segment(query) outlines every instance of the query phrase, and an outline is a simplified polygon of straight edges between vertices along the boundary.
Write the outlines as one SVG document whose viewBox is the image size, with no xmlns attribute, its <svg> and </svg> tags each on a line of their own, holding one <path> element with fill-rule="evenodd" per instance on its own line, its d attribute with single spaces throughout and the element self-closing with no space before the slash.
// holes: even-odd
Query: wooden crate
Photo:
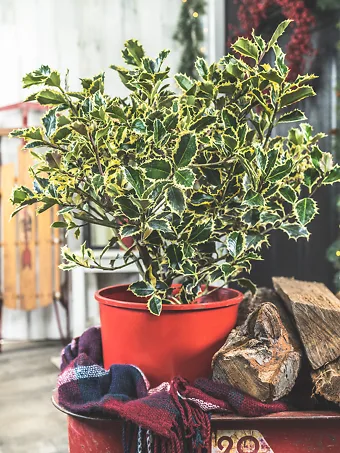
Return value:
<svg viewBox="0 0 340 453">
<path fill-rule="evenodd" d="M 9 222 L 10 216 L 13 210 L 13 206 L 9 200 L 14 184 L 31 186 L 32 182 L 27 169 L 34 163 L 30 153 L 20 147 L 18 151 L 18 176 L 15 175 L 15 163 L 1 165 L 1 206 L 3 257 L 3 279 L 2 286 L 4 307 L 15 309 L 19 308 L 28 311 L 41 307 L 45 307 L 52 303 L 55 299 L 59 300 L 61 296 L 60 271 L 58 267 L 60 263 L 60 245 L 61 239 L 59 230 L 52 231 L 50 226 L 57 218 L 57 208 L 43 213 L 38 216 L 36 214 L 36 206 L 28 206 L 22 210 Z"/>
</svg>

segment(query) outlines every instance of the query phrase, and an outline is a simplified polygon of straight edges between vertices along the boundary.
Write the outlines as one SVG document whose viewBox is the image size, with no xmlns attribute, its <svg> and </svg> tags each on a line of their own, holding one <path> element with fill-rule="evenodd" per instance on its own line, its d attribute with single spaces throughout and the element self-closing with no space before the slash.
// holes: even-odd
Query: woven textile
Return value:
<svg viewBox="0 0 340 453">
<path fill-rule="evenodd" d="M 108 371 L 103 368 L 100 328 L 91 328 L 80 337 L 74 340 L 63 350 L 61 370 L 58 380 L 59 405 L 76 414 L 112 418 L 119 416 L 126 422 L 123 437 L 125 451 L 130 453 L 132 446 L 131 440 L 135 435 L 139 450 L 153 453 L 164 452 L 173 453 L 203 452 L 208 448 L 210 440 L 210 414 L 215 413 L 233 413 L 245 416 L 258 416 L 288 410 L 287 405 L 282 402 L 265 404 L 229 386 L 206 379 L 198 379 L 192 384 L 178 376 L 169 383 L 164 383 L 155 389 L 150 389 L 148 381 L 143 372 L 133 365 L 112 365 Z"/>
</svg>

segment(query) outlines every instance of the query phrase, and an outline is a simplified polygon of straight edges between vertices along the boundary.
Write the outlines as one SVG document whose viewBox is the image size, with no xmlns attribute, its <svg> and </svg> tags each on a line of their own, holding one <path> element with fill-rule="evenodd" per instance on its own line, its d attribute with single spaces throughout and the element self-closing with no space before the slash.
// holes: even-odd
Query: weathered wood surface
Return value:
<svg viewBox="0 0 340 453">
<path fill-rule="evenodd" d="M 39 290 L 39 303 L 40 307 L 45 307 L 53 302 L 53 271 L 54 273 L 53 264 L 53 249 L 52 234 L 50 226 L 54 220 L 50 211 L 46 211 L 37 217 L 36 216 L 38 243 L 38 247 L 39 251 L 38 256 L 39 272 L 38 276 Z"/>
<path fill-rule="evenodd" d="M 306 354 L 313 369 L 317 369 L 329 362 L 336 360 L 340 355 L 340 301 L 323 283 L 307 282 L 281 277 L 275 277 L 273 280 L 274 288 L 283 300 L 287 307 L 294 317 L 298 331 L 306 352 Z"/>
<path fill-rule="evenodd" d="M 327 400 L 340 405 L 340 356 L 338 359 L 332 362 L 327 364 L 319 369 L 312 372 L 311 376 L 315 386 L 315 393 L 322 396 Z"/>
<path fill-rule="evenodd" d="M 246 320 L 250 314 L 256 310 L 259 306 L 265 302 L 271 302 L 276 306 L 280 305 L 283 306 L 283 305 L 279 297 L 274 290 L 266 287 L 261 287 L 256 289 L 256 293 L 254 295 L 251 291 L 247 291 L 244 295 L 244 298 L 239 306 L 237 322 L 237 326 L 242 325 Z"/>
<path fill-rule="evenodd" d="M 36 240 L 36 214 L 34 206 L 27 206 L 18 213 L 18 222 L 19 230 L 18 234 L 19 246 L 19 265 L 20 287 L 20 308 L 29 311 L 37 308 L 37 295 Z M 18 185 L 31 185 L 31 179 L 27 169 L 33 164 L 33 159 L 29 151 L 19 148 L 18 155 L 19 166 Z"/>
<path fill-rule="evenodd" d="M 298 343 L 291 340 L 291 337 L 282 321 L 277 308 L 271 303 L 264 303 L 251 314 L 243 325 L 234 329 L 228 337 L 225 344 L 215 355 L 212 362 L 213 380 L 229 384 L 255 397 L 264 402 L 274 401 L 288 394 L 293 387 L 299 372 L 302 356 Z"/>
<path fill-rule="evenodd" d="M 270 302 L 274 304 L 278 310 L 282 321 L 287 330 L 290 340 L 294 345 L 297 350 L 302 346 L 300 340 L 294 321 L 282 300 L 274 290 L 266 287 L 261 287 L 256 290 L 255 294 L 252 294 L 249 290 L 245 295 L 243 300 L 240 305 L 238 314 L 237 325 L 243 324 L 251 313 L 253 313 L 259 306 L 265 302 Z"/>
<path fill-rule="evenodd" d="M 52 236 L 53 246 L 53 267 L 54 271 L 53 276 L 53 292 L 54 298 L 58 300 L 62 297 L 61 292 L 62 292 L 61 285 L 61 272 L 62 272 L 59 268 L 61 261 L 61 254 L 60 250 L 62 243 L 62 235 L 60 229 L 53 228 L 52 230 L 53 238 Z M 54 206 L 53 211 L 53 221 L 58 221 L 58 213 L 57 215 L 58 208 Z"/>
<path fill-rule="evenodd" d="M 15 166 L 13 162 L 0 166 L 1 192 L 1 237 L 3 246 L 2 263 L 2 286 L 4 306 L 11 309 L 17 308 L 18 297 L 17 284 L 17 260 L 16 233 L 17 219 L 15 218 L 10 220 L 10 216 L 13 211 L 13 206 L 9 200 L 12 192 L 15 180 Z"/>
</svg>

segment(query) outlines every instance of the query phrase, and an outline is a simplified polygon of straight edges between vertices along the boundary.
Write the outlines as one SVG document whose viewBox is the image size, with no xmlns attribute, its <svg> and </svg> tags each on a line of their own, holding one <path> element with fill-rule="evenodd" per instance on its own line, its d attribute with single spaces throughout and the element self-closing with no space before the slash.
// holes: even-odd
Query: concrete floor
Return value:
<svg viewBox="0 0 340 453">
<path fill-rule="evenodd" d="M 51 357 L 59 355 L 61 347 L 60 343 L 37 343 L 24 344 L 5 344 L 0 355 L 0 453 L 68 453 L 66 416 L 55 409 L 51 402 L 52 391 L 55 387 L 58 370 L 51 362 Z"/>
</svg>

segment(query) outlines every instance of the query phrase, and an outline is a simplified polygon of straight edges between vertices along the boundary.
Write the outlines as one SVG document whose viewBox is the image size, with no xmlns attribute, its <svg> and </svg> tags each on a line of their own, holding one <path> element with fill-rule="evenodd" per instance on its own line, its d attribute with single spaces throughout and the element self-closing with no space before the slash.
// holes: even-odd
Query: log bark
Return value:
<svg viewBox="0 0 340 453">
<path fill-rule="evenodd" d="M 321 283 L 300 281 L 282 277 L 273 277 L 274 288 L 283 300 L 289 310 L 293 315 L 296 325 L 298 331 L 309 361 L 313 369 L 317 369 L 329 362 L 336 360 L 340 355 L 340 301 L 334 294 L 330 292 L 326 286 Z"/>
<path fill-rule="evenodd" d="M 294 321 L 284 303 L 277 293 L 272 289 L 264 287 L 259 287 L 253 295 L 250 291 L 245 293 L 244 298 L 240 305 L 238 315 L 237 326 L 244 324 L 249 315 L 261 306 L 265 302 L 270 302 L 275 305 L 279 312 L 282 321 L 289 335 L 289 339 L 294 345 L 295 349 L 299 350 L 302 346 Z"/>
<path fill-rule="evenodd" d="M 243 301 L 240 303 L 238 311 L 237 326 L 244 324 L 249 315 L 256 310 L 259 306 L 265 302 L 270 302 L 279 308 L 279 305 L 283 306 L 282 302 L 280 298 L 273 289 L 268 288 L 264 287 L 259 287 L 261 288 L 257 288 L 254 295 L 251 291 L 247 291 L 244 295 Z"/>
<path fill-rule="evenodd" d="M 251 314 L 243 325 L 238 327 L 231 332 L 224 345 L 215 355 L 212 363 L 213 379 L 231 385 L 264 402 L 270 402 L 278 399 L 288 394 L 294 386 L 301 364 L 302 354 L 298 342 L 293 341 L 282 321 L 278 309 L 271 303 L 264 303 Z"/>
<path fill-rule="evenodd" d="M 315 387 L 315 393 L 322 396 L 327 400 L 337 404 L 340 406 L 340 357 L 338 359 L 330 363 L 311 373 L 312 379 L 314 383 Z"/>
</svg>

